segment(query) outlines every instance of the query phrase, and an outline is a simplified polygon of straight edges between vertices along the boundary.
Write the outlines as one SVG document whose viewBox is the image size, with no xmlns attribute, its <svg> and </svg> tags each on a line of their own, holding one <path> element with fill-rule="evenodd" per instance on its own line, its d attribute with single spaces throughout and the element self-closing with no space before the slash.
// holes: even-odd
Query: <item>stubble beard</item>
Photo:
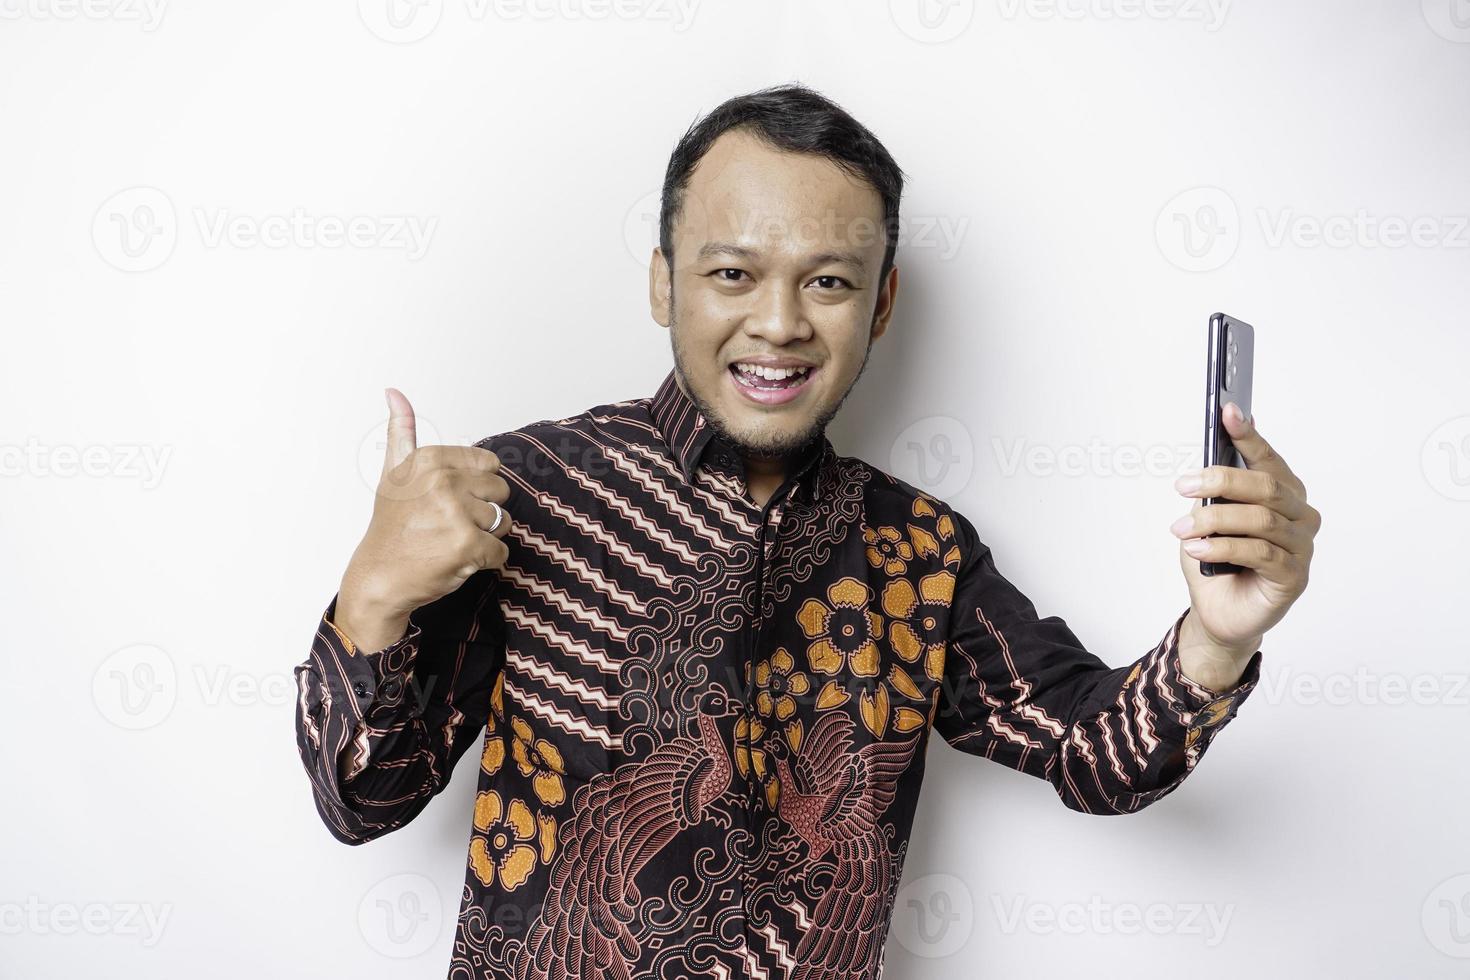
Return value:
<svg viewBox="0 0 1470 980">
<path fill-rule="evenodd" d="M 671 291 L 669 330 L 676 374 L 690 400 L 719 436 L 744 456 L 764 458 L 798 457 L 821 439 L 826 429 L 856 385 L 866 368 L 872 348 L 872 325 L 862 364 L 853 381 L 835 402 L 814 414 L 801 429 L 789 435 L 764 432 L 735 432 L 729 423 L 688 381 L 687 358 L 680 342 L 675 303 Z"/>
</svg>

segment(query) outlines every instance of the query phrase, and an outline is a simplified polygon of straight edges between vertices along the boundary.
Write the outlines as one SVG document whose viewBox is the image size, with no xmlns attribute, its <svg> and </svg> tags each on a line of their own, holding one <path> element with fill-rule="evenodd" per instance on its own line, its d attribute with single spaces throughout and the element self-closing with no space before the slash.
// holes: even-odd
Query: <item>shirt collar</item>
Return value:
<svg viewBox="0 0 1470 980">
<path fill-rule="evenodd" d="M 670 369 L 651 400 L 650 408 L 653 419 L 687 481 L 693 482 L 699 466 L 744 478 L 744 462 L 739 453 L 727 443 L 679 386 L 675 371 Z M 834 453 L 824 431 L 819 440 L 792 463 L 791 471 L 801 474 L 791 495 L 799 501 L 810 503 L 816 500 L 821 475 L 829 470 Z"/>
</svg>

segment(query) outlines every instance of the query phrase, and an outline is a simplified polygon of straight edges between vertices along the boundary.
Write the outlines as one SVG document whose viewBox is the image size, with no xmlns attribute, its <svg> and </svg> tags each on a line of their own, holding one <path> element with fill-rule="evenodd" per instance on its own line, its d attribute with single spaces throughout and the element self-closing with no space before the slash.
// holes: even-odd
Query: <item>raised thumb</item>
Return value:
<svg viewBox="0 0 1470 980">
<path fill-rule="evenodd" d="M 383 469 L 383 476 L 406 459 L 416 447 L 416 424 L 413 409 L 406 397 L 398 390 L 392 387 L 384 389 L 389 411 L 386 439 L 386 450 Z"/>
</svg>

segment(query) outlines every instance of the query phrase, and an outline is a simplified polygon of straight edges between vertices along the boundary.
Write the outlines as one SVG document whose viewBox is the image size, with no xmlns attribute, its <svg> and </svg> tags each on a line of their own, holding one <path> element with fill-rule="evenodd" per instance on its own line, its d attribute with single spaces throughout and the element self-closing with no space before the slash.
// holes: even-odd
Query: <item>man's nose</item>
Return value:
<svg viewBox="0 0 1470 980">
<path fill-rule="evenodd" d="M 780 346 L 809 339 L 813 333 L 802 308 L 799 286 L 768 280 L 758 294 L 755 307 L 746 321 L 746 333 L 759 337 L 776 346 Z"/>
</svg>

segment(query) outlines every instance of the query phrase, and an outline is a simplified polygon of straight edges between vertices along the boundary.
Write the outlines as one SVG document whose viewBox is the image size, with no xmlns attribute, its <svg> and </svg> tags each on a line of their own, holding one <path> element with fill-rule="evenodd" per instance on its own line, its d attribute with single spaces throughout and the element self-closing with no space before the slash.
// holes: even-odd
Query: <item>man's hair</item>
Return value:
<svg viewBox="0 0 1470 980">
<path fill-rule="evenodd" d="M 856 178 L 866 181 L 879 193 L 884 208 L 883 229 L 887 247 L 878 281 L 879 289 L 893 264 L 899 230 L 899 214 L 904 174 L 875 135 L 830 99 L 803 85 L 793 83 L 770 87 L 729 99 L 695 122 L 680 140 L 670 158 L 662 190 L 660 221 L 660 247 L 672 270 L 674 262 L 672 232 L 675 219 L 679 216 L 692 171 L 720 135 L 732 130 L 748 131 L 778 150 L 819 155 L 830 160 Z"/>
</svg>

